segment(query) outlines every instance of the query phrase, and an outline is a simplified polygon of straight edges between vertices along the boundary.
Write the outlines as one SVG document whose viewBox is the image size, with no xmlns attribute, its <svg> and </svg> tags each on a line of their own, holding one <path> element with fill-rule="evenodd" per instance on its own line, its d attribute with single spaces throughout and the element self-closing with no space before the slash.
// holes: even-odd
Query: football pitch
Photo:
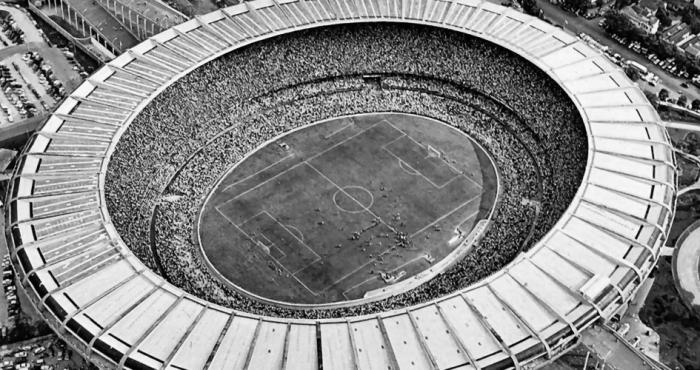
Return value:
<svg viewBox="0 0 700 370">
<path fill-rule="evenodd" d="M 425 270 L 448 255 L 465 240 L 476 223 L 488 217 L 496 197 L 497 179 L 492 163 L 486 153 L 468 137 L 455 129 L 433 119 L 403 114 L 383 113 L 338 118 L 307 126 L 277 138 L 249 155 L 222 178 L 203 207 L 198 227 L 201 246 L 212 270 L 230 284 L 262 297 L 294 303 L 315 304 L 361 298 L 367 293 L 408 278 Z"/>
</svg>

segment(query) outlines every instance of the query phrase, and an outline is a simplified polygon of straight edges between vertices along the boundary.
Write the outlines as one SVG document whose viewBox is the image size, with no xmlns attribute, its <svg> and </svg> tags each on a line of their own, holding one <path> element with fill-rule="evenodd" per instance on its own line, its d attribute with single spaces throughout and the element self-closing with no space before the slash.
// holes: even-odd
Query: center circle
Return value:
<svg viewBox="0 0 700 370">
<path fill-rule="evenodd" d="M 443 270 L 465 255 L 488 221 L 496 201 L 498 185 L 497 172 L 490 157 L 482 147 L 461 131 L 443 122 L 426 117 L 399 113 L 373 113 L 335 118 L 313 123 L 282 134 L 263 144 L 238 162 L 222 176 L 205 201 L 200 214 L 197 230 L 201 249 L 210 270 L 232 288 L 253 298 L 280 304 L 303 305 L 336 304 L 394 294 Z"/>
<path fill-rule="evenodd" d="M 361 186 L 345 186 L 334 193 L 333 200 L 336 206 L 343 211 L 350 213 L 357 213 L 362 212 L 371 207 L 374 201 L 372 193 L 367 189 Z"/>
</svg>

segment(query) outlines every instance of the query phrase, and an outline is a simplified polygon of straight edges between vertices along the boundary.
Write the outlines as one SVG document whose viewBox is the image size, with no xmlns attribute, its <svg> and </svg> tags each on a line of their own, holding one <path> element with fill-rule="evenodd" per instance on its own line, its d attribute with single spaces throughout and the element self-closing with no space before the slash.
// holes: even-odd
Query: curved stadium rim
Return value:
<svg viewBox="0 0 700 370">
<path fill-rule="evenodd" d="M 378 320 L 379 324 L 390 318 L 407 316 L 406 320 L 410 320 L 423 352 L 415 356 L 424 356 L 427 361 L 437 368 L 436 358 L 432 354 L 428 344 L 420 338 L 421 332 L 415 321 L 415 315 L 432 305 L 447 301 L 461 294 L 471 314 L 482 315 L 465 296 L 500 279 L 508 271 L 534 256 L 544 247 L 555 232 L 565 229 L 569 220 L 574 217 L 582 200 L 584 192 L 590 183 L 596 145 L 598 138 L 592 133 L 589 113 L 601 120 L 600 113 L 593 111 L 605 106 L 610 118 L 601 121 L 629 125 L 631 131 L 638 124 L 630 121 L 622 111 L 635 110 L 647 133 L 648 142 L 652 150 L 651 157 L 647 159 L 670 171 L 675 164 L 666 132 L 656 123 L 660 120 L 644 97 L 634 96 L 636 103 L 626 93 L 641 94 L 624 76 L 619 76 L 619 70 L 586 45 L 560 30 L 535 19 L 502 7 L 482 1 L 456 1 L 452 2 L 434 1 L 397 1 L 390 4 L 400 4 L 400 12 L 411 12 L 412 5 L 426 5 L 421 17 L 427 16 L 428 3 L 432 5 L 434 11 L 438 3 L 447 3 L 447 9 L 443 9 L 443 24 L 436 21 L 399 18 L 381 18 L 318 20 L 313 23 L 265 33 L 239 43 L 231 42 L 217 32 L 213 32 L 210 24 L 218 21 L 231 22 L 240 14 L 258 14 L 265 9 L 279 12 L 291 23 L 289 16 L 292 12 L 284 8 L 297 3 L 293 1 L 281 3 L 262 0 L 236 5 L 184 23 L 171 29 L 153 37 L 120 56 L 101 69 L 79 88 L 57 109 L 58 115 L 54 114 L 47 121 L 40 132 L 34 135 L 23 152 L 23 157 L 15 171 L 8 195 L 9 213 L 7 211 L 9 240 L 13 246 L 12 250 L 13 260 L 20 275 L 24 275 L 24 283 L 28 290 L 35 290 L 35 293 L 28 292 L 33 304 L 47 317 L 50 324 L 75 347 L 85 354 L 91 354 L 94 361 L 105 360 L 108 367 L 116 365 L 120 367 L 134 363 L 133 357 L 139 355 L 136 350 L 143 338 L 127 347 L 124 353 L 119 353 L 99 358 L 92 346 L 94 338 L 87 347 L 77 335 L 64 326 L 69 319 L 59 319 L 53 309 L 44 306 L 51 293 L 59 293 L 70 287 L 60 287 L 52 292 L 41 293 L 31 280 L 40 280 L 38 267 L 50 270 L 51 266 L 33 265 L 28 256 L 35 244 L 29 243 L 26 248 L 22 240 L 36 239 L 36 234 L 32 231 L 33 236 L 24 231 L 23 225 L 28 225 L 33 231 L 31 211 L 31 196 L 34 191 L 20 186 L 29 173 L 35 173 L 38 166 L 33 171 L 27 167 L 27 158 L 40 152 L 45 152 L 53 138 L 45 138 L 46 134 L 58 131 L 65 121 L 62 117 L 69 116 L 74 108 L 80 105 L 79 96 L 92 94 L 92 88 L 96 89 L 113 74 L 119 73 L 120 68 L 144 55 L 148 56 L 148 52 L 165 44 L 172 38 L 188 39 L 188 33 L 200 29 L 205 30 L 219 42 L 228 43 L 229 46 L 213 52 L 206 47 L 200 49 L 209 55 L 181 71 L 177 71 L 171 66 L 164 65 L 163 69 L 169 71 L 172 76 L 153 91 L 142 98 L 138 105 L 130 111 L 128 118 L 121 124 L 102 159 L 98 183 L 98 189 L 100 201 L 100 211 L 106 232 L 115 243 L 114 247 L 132 267 L 143 273 L 143 265 L 132 256 L 112 225 L 106 209 L 103 189 L 106 171 L 110 157 L 120 137 L 133 119 L 150 101 L 167 87 L 196 68 L 235 49 L 275 36 L 300 30 L 335 24 L 381 22 L 396 22 L 420 24 L 461 32 L 489 41 L 512 51 L 534 64 L 562 87 L 576 107 L 582 118 L 586 129 L 589 146 L 586 169 L 581 186 L 567 211 L 552 229 L 535 245 L 528 252 L 517 257 L 499 272 L 467 288 L 460 292 L 441 297 L 429 303 L 369 316 L 356 316 L 343 319 L 311 320 L 301 320 L 259 317 L 248 314 L 206 305 L 207 309 L 214 309 L 231 314 L 227 325 L 230 325 L 234 317 L 250 317 L 257 320 L 260 326 L 264 323 L 289 323 L 285 325 L 316 325 L 318 340 L 305 350 L 313 351 L 319 355 L 318 365 L 324 362 L 321 350 L 330 350 L 329 344 L 324 344 L 322 332 L 336 324 L 351 326 L 349 319 L 354 323 L 370 320 Z M 628 300 L 632 297 L 638 286 L 648 275 L 658 258 L 658 250 L 663 242 L 673 216 L 676 182 L 675 175 L 664 175 L 672 178 L 661 178 L 660 171 L 654 171 L 652 177 L 639 182 L 645 184 L 654 184 L 664 190 L 661 200 L 651 198 L 647 202 L 649 207 L 658 207 L 664 216 L 662 224 L 646 222 L 648 226 L 658 229 L 659 233 L 650 245 L 640 245 L 650 253 L 639 269 L 629 267 L 631 276 L 637 275 L 639 284 L 635 285 L 635 277 L 623 284 L 624 289 L 617 287 L 617 293 L 608 291 L 605 296 L 611 295 L 620 297 L 598 301 L 593 298 L 588 298 L 581 292 L 574 294 L 571 286 L 552 278 L 553 283 L 560 284 L 585 306 L 594 308 L 592 317 L 586 313 L 584 322 L 578 324 L 571 322 L 554 307 L 543 301 L 539 301 L 542 308 L 564 324 L 568 325 L 570 331 L 546 339 L 538 338 L 542 346 L 531 350 L 518 345 L 522 342 L 513 343 L 513 349 L 496 337 L 492 338 L 501 346 L 500 355 L 491 354 L 485 358 L 474 358 L 467 355 L 472 366 L 480 366 L 503 356 L 510 358 L 511 366 L 518 368 L 524 363 L 532 361 L 543 356 L 551 357 L 554 352 L 563 350 L 560 339 L 568 343 L 582 330 L 599 319 L 607 320 Z M 573 93 L 565 83 L 572 81 L 572 76 L 562 79 L 556 74 L 569 66 L 582 65 L 579 78 L 594 78 L 596 74 L 586 74 L 583 65 L 592 64 L 600 69 L 599 76 L 608 75 L 617 84 L 617 88 L 588 91 L 584 93 Z M 455 20 L 468 26 L 482 26 L 476 19 L 484 13 L 495 14 L 482 30 L 475 30 L 444 24 L 452 4 L 468 8 L 472 11 L 468 18 Z M 522 33 L 514 37 L 514 44 L 488 33 L 494 31 L 495 26 L 506 22 L 519 24 L 507 31 L 512 32 L 518 28 Z M 605 97 L 619 93 L 626 95 L 631 104 L 606 105 Z M 598 93 L 602 103 L 584 106 L 579 100 L 578 95 Z M 340 7 L 333 9 L 336 16 L 358 16 L 352 13 L 352 8 L 348 7 L 349 15 L 342 14 L 346 10 Z M 351 356 L 357 364 L 356 354 L 350 355 L 338 349 L 327 354 L 333 356 Z M 653 152 L 657 145 L 669 152 L 655 153 L 671 159 L 657 160 Z M 210 364 L 218 358 L 218 345 L 214 347 L 206 363 Z M 478 320 L 488 331 L 493 331 L 487 319 L 483 317 Z M 377 4 L 389 4 L 381 1 L 369 1 L 370 7 L 376 5 L 379 12 L 386 11 Z M 394 343 L 384 334 L 385 343 L 392 346 L 392 353 L 397 350 Z M 624 137 L 616 137 L 620 143 L 640 142 Z M 255 360 L 252 347 L 246 358 L 246 363 Z M 459 347 L 469 352 L 469 348 L 459 340 L 455 339 Z M 302 353 L 288 352 L 285 344 L 285 356 L 298 356 Z M 181 296 L 203 305 L 203 301 L 185 295 Z M 20 245 L 15 245 L 14 230 L 19 234 Z M 302 1 L 307 10 L 315 1 Z M 652 138 L 647 127 L 658 129 Z M 554 54 L 561 55 L 563 61 L 550 58 Z M 644 244 L 630 239 L 626 241 L 635 245 Z M 321 4 L 322 7 L 333 7 L 330 2 Z M 558 42 L 557 46 L 546 45 L 553 40 Z M 227 330 L 227 326 L 222 329 L 220 341 Z M 514 310 L 515 320 L 523 320 Z M 172 353 L 167 361 L 172 361 L 177 353 Z M 393 362 L 398 364 L 399 358 L 393 354 Z M 619 154 L 619 158 L 628 159 L 629 155 Z M 535 50 L 531 53 L 523 47 L 531 47 Z M 566 54 L 571 50 L 575 51 L 580 55 Z M 157 321 L 151 327 L 147 334 L 157 326 Z M 118 356 L 119 361 L 107 359 Z M 598 307 L 602 303 L 606 303 L 606 307 Z M 516 45 L 515 40 L 525 43 Z M 618 189 L 620 194 L 624 193 L 624 189 Z M 171 290 L 180 291 L 176 288 L 167 287 Z M 625 118 L 617 118 L 618 113 Z M 25 217 L 29 208 L 29 218 Z M 544 51 L 537 49 L 546 46 Z M 270 30 L 273 24 L 267 24 Z M 554 340 L 550 346 L 549 339 Z M 533 292 L 529 288 L 524 290 Z M 627 266 L 621 261 L 623 267 Z"/>
</svg>

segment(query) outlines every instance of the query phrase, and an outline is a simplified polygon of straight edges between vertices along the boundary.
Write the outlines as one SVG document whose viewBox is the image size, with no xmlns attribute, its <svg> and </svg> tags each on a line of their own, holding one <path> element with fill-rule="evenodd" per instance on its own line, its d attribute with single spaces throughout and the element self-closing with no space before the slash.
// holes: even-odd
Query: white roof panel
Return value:
<svg viewBox="0 0 700 370">
<path fill-rule="evenodd" d="M 348 323 L 334 323 L 321 326 L 322 355 L 324 360 L 324 369 L 328 368 L 334 370 L 353 368 L 353 352 L 348 329 Z"/>
<path fill-rule="evenodd" d="M 236 316 L 231 323 L 222 340 L 210 364 L 209 369 L 229 370 L 240 370 L 244 369 L 245 362 L 257 328 L 259 320 L 252 319 L 240 316 Z"/>
<path fill-rule="evenodd" d="M 132 345 L 155 324 L 157 319 L 170 308 L 177 298 L 163 290 L 158 290 L 149 296 L 135 308 L 117 322 L 105 335 L 113 335 Z"/>
<path fill-rule="evenodd" d="M 635 198 L 634 198 L 594 185 L 589 185 L 586 188 L 583 198 L 591 202 L 602 205 L 605 205 L 627 213 L 635 217 L 644 219 L 650 204 Z"/>
<path fill-rule="evenodd" d="M 412 312 L 417 327 L 424 339 L 425 344 L 435 359 L 439 368 L 443 369 L 456 367 L 469 361 L 465 354 L 460 350 L 458 342 L 453 337 L 450 333 L 449 328 L 442 319 L 438 312 L 436 306 L 428 305 Z"/>
<path fill-rule="evenodd" d="M 177 305 L 158 325 L 140 345 L 139 350 L 164 362 L 168 356 L 176 347 L 203 308 L 202 306 L 188 299 L 182 299 Z"/>
<path fill-rule="evenodd" d="M 512 345 L 530 336 L 526 328 L 521 325 L 513 315 L 509 313 L 509 309 L 501 302 L 485 287 L 481 287 L 470 291 L 464 294 L 475 308 L 484 314 L 484 318 L 488 323 L 500 336 L 506 345 Z"/>
<path fill-rule="evenodd" d="M 409 317 L 405 314 L 384 318 L 387 335 L 394 351 L 399 368 L 409 368 L 424 369 L 431 368 L 430 360 L 422 349 L 419 338 L 417 336 Z"/>
<path fill-rule="evenodd" d="M 360 369 L 371 368 L 374 364 L 378 368 L 387 369 L 391 366 L 390 349 L 384 339 L 377 320 L 364 320 L 351 323 L 352 333 L 357 347 L 358 365 Z"/>
<path fill-rule="evenodd" d="M 288 342 L 286 370 L 313 370 L 318 369 L 316 347 L 316 325 L 292 325 L 289 330 L 287 342 Z M 375 363 L 378 359 L 374 358 Z"/>
<path fill-rule="evenodd" d="M 541 305 L 529 292 L 519 285 L 517 281 L 510 276 L 506 274 L 494 280 L 490 286 L 493 292 L 513 310 L 517 314 L 520 319 L 529 324 L 529 327 L 536 332 L 541 332 L 545 328 L 557 320 L 555 316 Z"/>
<path fill-rule="evenodd" d="M 217 310 L 207 309 L 195 327 L 184 340 L 178 351 L 170 363 L 178 368 L 191 369 L 196 369 L 203 368 L 215 344 L 229 317 L 230 316 Z M 170 369 L 176 369 L 172 366 Z"/>
<path fill-rule="evenodd" d="M 261 369 L 265 368 L 278 369 L 282 368 L 282 363 L 285 349 L 284 346 L 288 328 L 287 324 L 274 322 L 263 321 L 258 331 L 256 342 L 261 344 L 251 349 L 249 369 Z"/>
</svg>

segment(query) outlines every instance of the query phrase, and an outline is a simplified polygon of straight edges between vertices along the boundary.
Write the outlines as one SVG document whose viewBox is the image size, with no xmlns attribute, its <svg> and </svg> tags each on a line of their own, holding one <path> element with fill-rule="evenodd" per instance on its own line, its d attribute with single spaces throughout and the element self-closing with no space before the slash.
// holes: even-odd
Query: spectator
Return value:
<svg viewBox="0 0 700 370">
<path fill-rule="evenodd" d="M 586 134 L 576 108 L 554 81 L 517 55 L 485 41 L 448 31 L 423 26 L 389 25 L 347 25 L 298 32 L 248 46 L 213 61 L 188 74 L 161 93 L 136 118 L 120 140 L 108 168 L 105 197 L 114 224 L 126 244 L 148 266 L 163 273 L 168 280 L 194 295 L 229 307 L 255 313 L 285 317 L 318 318 L 365 314 L 417 304 L 465 287 L 497 271 L 545 235 L 559 219 L 577 191 L 586 165 Z M 501 190 L 492 220 L 484 237 L 472 248 L 470 254 L 428 282 L 412 290 L 379 301 L 338 309 L 295 310 L 263 303 L 234 290 L 213 276 L 200 256 L 199 247 L 192 238 L 201 203 L 221 175 L 257 146 L 291 129 L 327 118 L 359 113 L 384 111 L 406 112 L 437 118 L 466 132 L 488 150 L 498 166 Z M 380 84 L 366 84 L 360 76 L 367 74 L 381 75 Z M 165 194 L 181 194 L 177 201 L 160 201 Z"/>
</svg>

